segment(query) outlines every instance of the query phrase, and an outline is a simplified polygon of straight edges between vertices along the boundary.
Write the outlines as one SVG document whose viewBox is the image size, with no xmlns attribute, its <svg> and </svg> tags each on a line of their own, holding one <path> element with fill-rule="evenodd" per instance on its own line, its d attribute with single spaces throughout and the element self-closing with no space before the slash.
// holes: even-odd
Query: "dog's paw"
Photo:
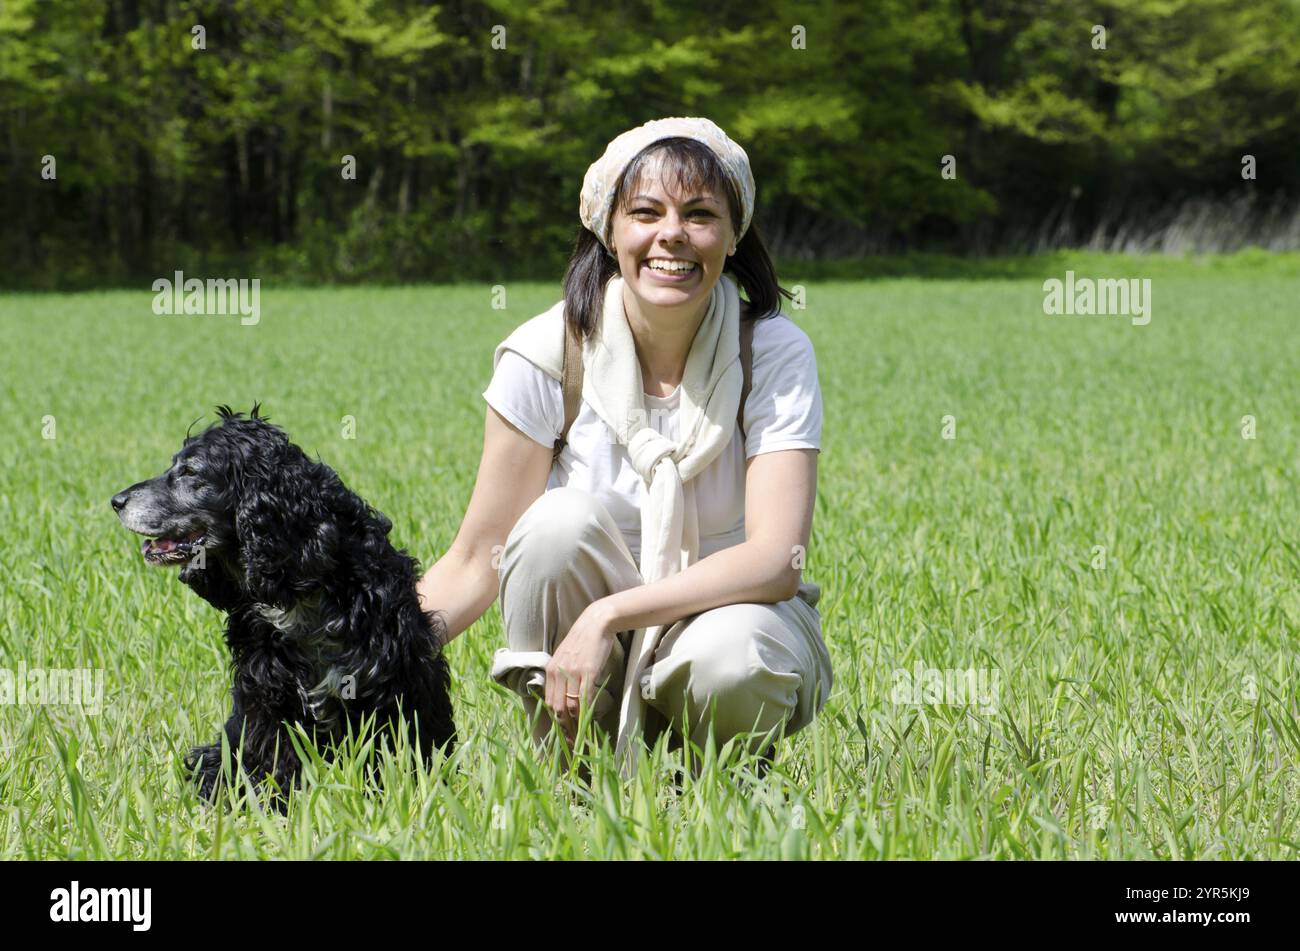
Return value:
<svg viewBox="0 0 1300 951">
<path fill-rule="evenodd" d="M 219 744 L 194 747 L 184 761 L 184 765 L 187 775 L 193 777 L 198 786 L 200 797 L 209 802 L 214 802 L 222 780 L 222 751 Z"/>
</svg>

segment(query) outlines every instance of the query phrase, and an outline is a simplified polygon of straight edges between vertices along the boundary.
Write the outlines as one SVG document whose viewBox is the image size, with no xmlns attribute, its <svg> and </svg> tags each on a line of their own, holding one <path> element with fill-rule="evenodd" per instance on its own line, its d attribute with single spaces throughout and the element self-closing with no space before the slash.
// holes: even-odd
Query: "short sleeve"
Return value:
<svg viewBox="0 0 1300 951">
<path fill-rule="evenodd" d="M 536 442 L 550 449 L 558 438 L 563 425 L 563 400 L 561 383 L 512 350 L 507 350 L 502 353 L 488 387 L 482 394 L 487 403 L 503 417 Z"/>
<path fill-rule="evenodd" d="M 785 316 L 759 319 L 754 332 L 751 390 L 745 406 L 746 458 L 772 451 L 803 448 L 820 449 L 822 422 L 822 402 L 815 355 L 811 340 L 803 330 Z"/>
</svg>

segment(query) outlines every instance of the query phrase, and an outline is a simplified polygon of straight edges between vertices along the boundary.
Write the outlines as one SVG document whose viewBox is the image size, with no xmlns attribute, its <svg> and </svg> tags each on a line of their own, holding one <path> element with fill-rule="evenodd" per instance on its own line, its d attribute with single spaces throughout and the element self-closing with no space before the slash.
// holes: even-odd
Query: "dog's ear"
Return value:
<svg viewBox="0 0 1300 951">
<path fill-rule="evenodd" d="M 255 601 L 289 607 L 315 586 L 335 568 L 342 537 L 332 502 L 344 490 L 336 475 L 326 465 L 308 459 L 297 446 L 289 444 L 266 465 L 244 472 L 235 510 L 235 528 L 246 590 Z"/>
</svg>

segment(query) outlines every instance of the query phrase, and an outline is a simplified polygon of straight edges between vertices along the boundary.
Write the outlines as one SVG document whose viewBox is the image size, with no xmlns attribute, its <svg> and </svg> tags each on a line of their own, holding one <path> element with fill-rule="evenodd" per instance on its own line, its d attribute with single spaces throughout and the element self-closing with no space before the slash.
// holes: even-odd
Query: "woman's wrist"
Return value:
<svg viewBox="0 0 1300 951">
<path fill-rule="evenodd" d="M 590 613 L 590 619 L 601 631 L 604 636 L 612 638 L 620 629 L 620 617 L 614 599 L 616 595 L 607 595 L 590 604 L 584 613 Z"/>
</svg>

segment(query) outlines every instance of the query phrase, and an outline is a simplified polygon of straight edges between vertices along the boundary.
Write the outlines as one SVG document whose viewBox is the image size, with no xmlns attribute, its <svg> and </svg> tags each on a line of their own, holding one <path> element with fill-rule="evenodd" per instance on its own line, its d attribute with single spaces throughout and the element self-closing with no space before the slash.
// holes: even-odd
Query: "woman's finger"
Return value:
<svg viewBox="0 0 1300 951">
<path fill-rule="evenodd" d="M 568 685 L 570 676 L 567 670 L 557 668 L 556 675 L 555 698 L 555 712 L 557 721 L 568 733 L 568 700 L 567 695 L 570 691 Z"/>
<path fill-rule="evenodd" d="M 567 713 L 571 719 L 573 727 L 576 728 L 580 713 L 582 697 L 584 696 L 584 681 L 581 675 L 570 672 L 568 677 L 565 700 Z"/>
<path fill-rule="evenodd" d="M 564 730 L 568 731 L 568 714 L 566 693 L 570 692 L 567 686 L 570 675 L 560 664 L 553 661 L 554 666 L 548 681 L 549 704 L 554 718 Z"/>
<path fill-rule="evenodd" d="M 562 678 L 558 668 L 553 661 L 547 666 L 545 694 L 545 701 L 548 711 L 552 717 L 557 717 L 562 708 L 561 689 Z"/>
</svg>

